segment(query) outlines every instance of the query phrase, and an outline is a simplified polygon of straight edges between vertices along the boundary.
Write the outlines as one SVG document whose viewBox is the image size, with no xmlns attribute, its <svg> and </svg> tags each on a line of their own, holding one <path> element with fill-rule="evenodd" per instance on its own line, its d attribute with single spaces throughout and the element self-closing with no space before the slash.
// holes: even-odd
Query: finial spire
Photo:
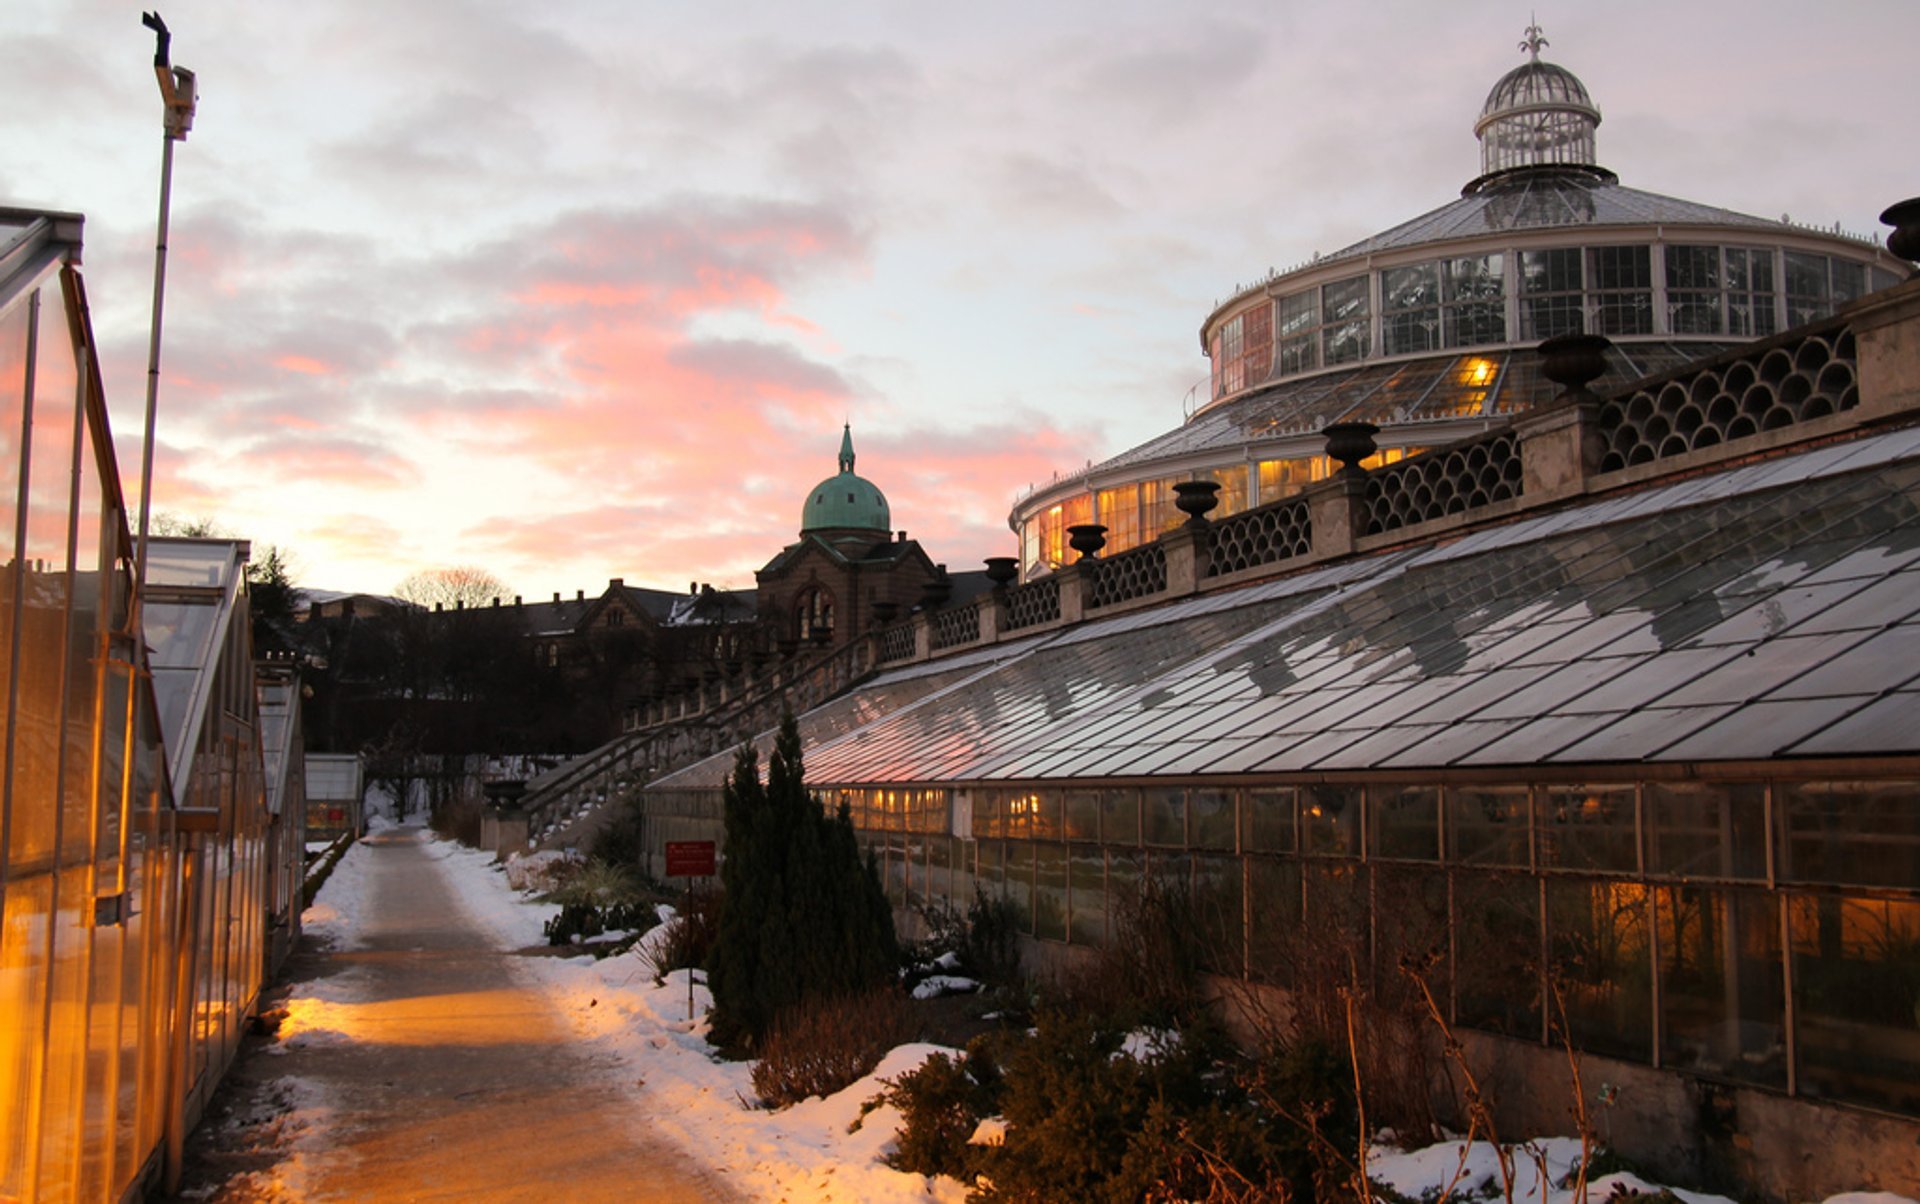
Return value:
<svg viewBox="0 0 1920 1204">
<path fill-rule="evenodd" d="M 1544 37 L 1542 28 L 1537 24 L 1537 16 L 1530 12 L 1530 23 L 1525 32 L 1527 36 L 1519 44 L 1520 49 L 1529 53 L 1531 62 L 1540 62 L 1540 49 L 1550 44 Z"/>
<path fill-rule="evenodd" d="M 843 428 L 843 439 L 839 455 L 839 468 L 842 473 L 853 473 L 855 464 L 855 456 L 850 431 L 850 423 L 844 423 Z"/>
</svg>

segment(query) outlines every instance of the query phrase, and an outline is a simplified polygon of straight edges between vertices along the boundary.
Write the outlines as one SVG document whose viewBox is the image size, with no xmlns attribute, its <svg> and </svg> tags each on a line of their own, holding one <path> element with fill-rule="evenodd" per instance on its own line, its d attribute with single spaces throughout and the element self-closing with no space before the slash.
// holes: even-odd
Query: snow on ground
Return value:
<svg viewBox="0 0 1920 1204">
<path fill-rule="evenodd" d="M 917 1043 L 896 1048 L 871 1075 L 831 1098 L 813 1099 L 776 1112 L 754 1106 L 749 1064 L 720 1061 L 705 1038 L 710 997 L 700 972 L 674 971 L 658 984 L 651 954 L 665 928 L 654 928 L 627 953 L 605 959 L 544 957 L 514 958 L 513 972 L 542 989 L 598 1059 L 618 1067 L 622 1087 L 633 1101 L 633 1127 L 673 1141 L 749 1198 L 961 1203 L 967 1190 L 957 1181 L 896 1172 L 881 1161 L 894 1148 L 900 1116 L 891 1106 L 861 1111 L 891 1081 L 943 1048 Z M 514 891 L 491 855 L 446 842 L 432 842 L 427 851 L 441 862 L 465 907 L 503 951 L 543 944 L 543 926 L 559 909 Z M 1436 1198 L 1452 1184 L 1456 1200 L 1492 1185 L 1483 1198 L 1500 1198 L 1500 1172 L 1494 1150 L 1485 1143 L 1448 1142 L 1405 1153 L 1380 1146 L 1368 1156 L 1371 1177 L 1411 1198 Z M 1578 1140 L 1557 1138 L 1528 1143 L 1514 1151 L 1515 1200 L 1528 1204 L 1575 1204 L 1575 1192 L 1560 1185 L 1580 1154 Z M 303 922 L 341 948 L 353 948 L 362 917 L 356 900 L 364 893 L 363 845 L 345 854 Z M 350 972 L 308 984 L 289 1005 L 288 1039 L 312 1041 L 347 1039 L 327 1024 L 329 1007 L 353 1001 L 357 986 Z M 325 1102 L 312 1099 L 288 1122 L 301 1128 L 293 1155 L 324 1140 Z M 1659 1190 L 1629 1175 L 1612 1175 L 1587 1185 L 1587 1199 L 1604 1202 L 1614 1190 Z M 1920 1204 L 1885 1192 L 1834 1196 L 1824 1204 Z M 1150 1057 L 1160 1051 L 1156 1033 L 1130 1037 L 1129 1054 Z M 1675 1191 L 1685 1204 L 1731 1204 L 1722 1197 Z"/>
</svg>

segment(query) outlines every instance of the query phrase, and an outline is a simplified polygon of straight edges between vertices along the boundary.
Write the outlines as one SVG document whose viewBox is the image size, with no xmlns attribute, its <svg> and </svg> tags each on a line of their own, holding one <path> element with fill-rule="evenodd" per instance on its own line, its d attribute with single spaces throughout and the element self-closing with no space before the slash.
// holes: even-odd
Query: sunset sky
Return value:
<svg viewBox="0 0 1920 1204">
<path fill-rule="evenodd" d="M 833 470 L 842 421 L 852 421 L 861 471 L 889 496 L 895 522 L 957 571 L 1014 549 L 1005 516 L 1027 486 L 1130 447 L 1179 422 L 1183 396 L 1205 373 L 1197 326 L 1237 286 L 1445 204 L 1479 168 L 1471 127 L 1490 86 L 1521 58 L 1526 3 L 1151 3 L 664 3 L 653 0 L 164 0 L 176 61 L 200 75 L 197 124 L 176 153 L 155 505 L 285 549 L 306 586 L 383 592 L 421 567 L 478 564 L 532 599 L 606 584 L 742 586 L 795 533 L 805 490 Z M 1580 75 L 1603 113 L 1598 157 L 1629 185 L 1758 214 L 1873 234 L 1881 208 L 1920 191 L 1912 118 L 1920 109 L 1920 2 L 1538 3 L 1549 58 Z M 128 492 L 136 490 L 160 150 L 160 102 L 138 4 L 89 0 L 6 0 L 0 7 L 0 64 L 7 80 L 0 202 L 85 213 L 88 285 Z"/>
</svg>

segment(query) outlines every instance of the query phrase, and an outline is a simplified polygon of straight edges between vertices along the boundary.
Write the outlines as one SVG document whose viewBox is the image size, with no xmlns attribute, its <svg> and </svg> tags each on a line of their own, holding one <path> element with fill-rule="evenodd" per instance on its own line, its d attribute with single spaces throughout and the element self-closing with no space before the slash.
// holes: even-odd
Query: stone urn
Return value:
<svg viewBox="0 0 1920 1204">
<path fill-rule="evenodd" d="M 1360 463 L 1378 450 L 1375 438 L 1380 430 L 1375 424 L 1363 422 L 1349 422 L 1330 425 L 1323 430 L 1328 457 L 1342 465 L 1337 475 L 1349 479 L 1365 479 L 1366 471 Z"/>
<path fill-rule="evenodd" d="M 985 557 L 986 576 L 996 589 L 1003 589 L 1014 581 L 1018 574 L 1018 562 L 1016 557 Z"/>
<path fill-rule="evenodd" d="M 1067 528 L 1070 548 L 1079 553 L 1079 560 L 1093 559 L 1105 545 L 1107 528 L 1104 524 L 1091 523 L 1074 525 Z"/>
<path fill-rule="evenodd" d="M 1896 203 L 1880 214 L 1880 221 L 1894 228 L 1887 238 L 1888 249 L 1894 254 L 1911 262 L 1920 263 L 1920 196 Z"/>
<path fill-rule="evenodd" d="M 1547 339 L 1539 344 L 1543 374 L 1569 394 L 1585 394 L 1591 383 L 1605 373 L 1607 366 L 1605 353 L 1612 343 L 1605 336 L 1590 334 L 1566 334 Z"/>
<path fill-rule="evenodd" d="M 1204 528 L 1209 524 L 1206 515 L 1218 505 L 1219 482 L 1207 480 L 1177 482 L 1173 487 L 1176 497 L 1176 507 L 1188 516 L 1185 526 L 1192 528 Z"/>
</svg>

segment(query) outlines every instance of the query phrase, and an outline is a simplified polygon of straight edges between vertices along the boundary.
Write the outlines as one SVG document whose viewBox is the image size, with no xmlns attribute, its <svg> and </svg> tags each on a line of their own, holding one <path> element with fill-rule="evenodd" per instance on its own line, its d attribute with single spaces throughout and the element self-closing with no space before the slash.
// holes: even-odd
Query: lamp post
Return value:
<svg viewBox="0 0 1920 1204">
<path fill-rule="evenodd" d="M 140 611 L 144 594 L 152 485 L 166 259 L 170 211 L 170 194 L 174 142 L 184 141 L 192 125 L 197 97 L 195 73 L 170 63 L 170 32 L 158 12 L 142 13 L 142 25 L 154 31 L 156 38 L 154 69 L 164 103 L 163 146 L 143 442 L 141 486 L 134 574 L 135 590 L 130 622 L 133 632 L 140 631 Z"/>
</svg>

